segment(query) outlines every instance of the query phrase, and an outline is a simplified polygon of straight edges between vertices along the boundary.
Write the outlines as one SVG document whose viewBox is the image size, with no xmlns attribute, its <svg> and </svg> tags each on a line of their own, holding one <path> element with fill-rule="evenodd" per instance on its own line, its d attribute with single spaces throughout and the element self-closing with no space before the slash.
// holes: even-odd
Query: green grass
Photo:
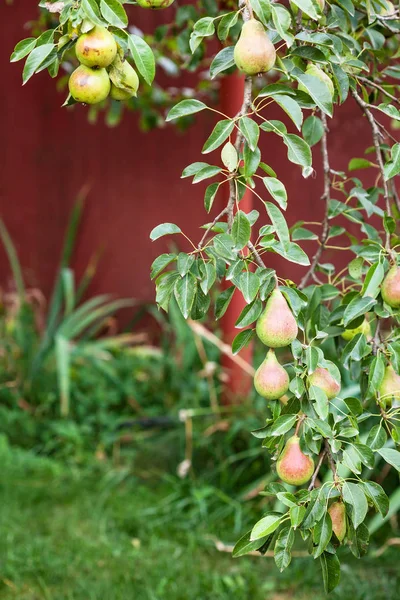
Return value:
<svg viewBox="0 0 400 600">
<path fill-rule="evenodd" d="M 38 457 L 25 451 L 10 449 L 0 437 L 0 600 L 232 600 L 300 600 L 324 598 L 318 568 L 312 559 L 294 559 L 290 568 L 280 575 L 271 559 L 252 557 L 233 560 L 229 555 L 217 551 L 210 536 L 218 534 L 226 541 L 232 539 L 232 517 L 216 524 L 201 516 L 201 503 L 197 511 L 185 512 L 185 498 L 170 481 L 142 480 L 126 469 L 112 469 L 99 466 L 80 468 L 63 466 L 55 461 Z M 396 554 L 387 552 L 382 558 L 354 561 L 344 552 L 341 584 L 332 596 L 332 600 L 388 600 L 398 598 L 396 587 L 399 583 Z"/>
</svg>

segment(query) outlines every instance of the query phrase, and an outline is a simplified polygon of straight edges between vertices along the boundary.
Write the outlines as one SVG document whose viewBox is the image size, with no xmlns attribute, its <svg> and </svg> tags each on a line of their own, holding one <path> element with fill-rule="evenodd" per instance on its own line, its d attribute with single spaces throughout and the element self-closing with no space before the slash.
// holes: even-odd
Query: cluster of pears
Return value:
<svg viewBox="0 0 400 600">
<path fill-rule="evenodd" d="M 136 95 L 139 84 L 138 76 L 127 60 L 121 60 L 118 51 L 118 47 L 114 36 L 103 26 L 94 26 L 91 30 L 83 34 L 78 38 L 75 48 L 76 56 L 81 64 L 71 75 L 69 81 L 69 90 L 75 101 L 87 104 L 96 104 L 103 101 L 109 96 L 116 100 L 125 100 Z M 114 78 L 114 73 L 119 76 Z"/>
<path fill-rule="evenodd" d="M 234 58 L 236 66 L 247 75 L 255 75 L 269 71 L 274 67 L 276 59 L 276 51 L 266 32 L 262 23 L 253 17 L 244 23 L 238 40 L 234 49 Z"/>
</svg>

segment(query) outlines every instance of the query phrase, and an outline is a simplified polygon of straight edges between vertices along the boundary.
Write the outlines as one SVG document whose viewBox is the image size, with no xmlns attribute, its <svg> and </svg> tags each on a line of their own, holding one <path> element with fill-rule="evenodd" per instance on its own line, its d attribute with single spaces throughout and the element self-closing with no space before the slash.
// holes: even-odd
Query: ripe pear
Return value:
<svg viewBox="0 0 400 600">
<path fill-rule="evenodd" d="M 382 297 L 386 304 L 393 308 L 400 308 L 400 267 L 394 265 L 389 271 L 382 283 L 381 289 L 381 293 Z"/>
<path fill-rule="evenodd" d="M 95 104 L 104 100 L 109 94 L 111 85 L 109 77 L 106 69 L 93 69 L 81 64 L 71 75 L 68 83 L 70 92 L 72 96 L 77 102 L 81 102 L 87 104 Z"/>
<path fill-rule="evenodd" d="M 399 401 L 400 399 L 400 377 L 393 369 L 392 365 L 388 365 L 385 369 L 384 376 L 381 384 L 379 390 L 380 397 L 387 407 L 390 407 L 393 399 Z"/>
<path fill-rule="evenodd" d="M 118 101 L 126 100 L 132 97 L 137 95 L 137 91 L 139 86 L 139 79 L 137 74 L 129 62 L 125 60 L 120 66 L 121 78 L 121 83 L 124 87 L 119 87 L 112 83 L 111 82 L 111 87 L 110 96 L 115 100 L 120 100 Z"/>
<path fill-rule="evenodd" d="M 263 397 L 269 400 L 277 400 L 287 392 L 289 385 L 289 377 L 286 371 L 279 363 L 273 350 L 269 350 L 265 359 L 257 370 L 254 377 L 254 385 L 257 392 Z"/>
<path fill-rule="evenodd" d="M 309 384 L 318 387 L 324 391 L 329 401 L 339 394 L 341 387 L 339 383 L 334 379 L 327 369 L 321 367 L 317 367 L 313 373 L 308 376 L 308 380 Z"/>
<path fill-rule="evenodd" d="M 262 23 L 252 18 L 243 24 L 240 36 L 234 48 L 234 59 L 237 67 L 247 75 L 255 75 L 267 72 L 273 68 L 276 58 L 276 51 L 266 32 Z"/>
<path fill-rule="evenodd" d="M 361 333 L 365 335 L 367 337 L 369 336 L 371 331 L 371 327 L 369 322 L 367 319 L 363 319 L 365 320 L 357 327 L 353 329 L 346 329 L 341 335 L 341 337 L 347 341 L 349 341 L 353 339 L 357 334 Z"/>
<path fill-rule="evenodd" d="M 173 0 L 136 0 L 138 5 L 142 7 L 142 8 L 159 9 L 163 9 L 168 7 L 175 1 Z"/>
<path fill-rule="evenodd" d="M 114 36 L 105 27 L 99 26 L 95 26 L 92 30 L 80 36 L 77 41 L 75 49 L 76 56 L 80 63 L 90 67 L 107 67 L 112 63 L 116 56 L 117 52 L 117 45 Z"/>
<path fill-rule="evenodd" d="M 314 463 L 313 459 L 302 452 L 300 446 L 300 441 L 299 436 L 295 435 L 287 440 L 285 447 L 280 456 L 277 462 L 277 472 L 281 480 L 291 485 L 301 485 L 309 481 L 314 471 Z"/>
<path fill-rule="evenodd" d="M 328 512 L 331 518 L 332 522 L 332 528 L 333 532 L 338 540 L 342 542 L 346 534 L 346 509 L 344 503 L 340 501 L 335 502 L 329 507 Z"/>
<path fill-rule="evenodd" d="M 264 311 L 257 321 L 256 330 L 259 339 L 266 345 L 272 348 L 277 348 L 287 346 L 297 337 L 298 331 L 297 323 L 291 311 L 285 298 L 280 290 L 275 289 L 271 294 L 266 304 Z"/>
<path fill-rule="evenodd" d="M 334 85 L 329 76 L 318 66 L 312 63 L 309 63 L 304 74 L 316 77 L 321 81 L 326 84 L 332 96 L 334 95 Z M 298 88 L 301 91 L 308 93 L 307 90 L 303 84 L 299 83 Z"/>
</svg>

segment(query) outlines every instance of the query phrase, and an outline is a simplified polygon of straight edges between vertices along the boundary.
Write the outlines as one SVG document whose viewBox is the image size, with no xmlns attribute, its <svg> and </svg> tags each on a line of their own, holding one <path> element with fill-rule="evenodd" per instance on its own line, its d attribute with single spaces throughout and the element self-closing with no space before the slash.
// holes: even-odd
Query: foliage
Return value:
<svg viewBox="0 0 400 600">
<path fill-rule="evenodd" d="M 299 455 L 315 456 L 315 470 L 308 488 L 297 491 L 279 484 L 268 485 L 264 493 L 275 496 L 284 506 L 269 512 L 236 544 L 235 556 L 250 550 L 273 548 L 278 569 L 283 570 L 291 563 L 291 548 L 300 538 L 320 563 L 326 592 L 331 592 L 340 581 L 339 543 L 329 511 L 333 502 L 344 502 L 346 535 L 344 542 L 358 559 L 367 552 L 369 534 L 365 522 L 370 506 L 386 517 L 390 506 L 385 491 L 370 475 L 380 460 L 400 471 L 400 453 L 393 447 L 400 441 L 398 393 L 382 393 L 390 366 L 399 371 L 400 355 L 397 299 L 387 294 L 387 272 L 398 265 L 400 203 L 393 178 L 400 173 L 400 147 L 383 118 L 400 121 L 398 106 L 399 9 L 386 0 L 335 1 L 326 6 L 324 1 L 292 0 L 288 6 L 267 0 L 245 0 L 229 12 L 207 9 L 208 14 L 195 22 L 188 42 L 193 53 L 216 35 L 225 45 L 210 63 L 210 78 L 218 76 L 235 65 L 233 41 L 227 36 L 232 27 L 255 16 L 263 24 L 278 52 L 274 75 L 259 92 L 250 76 L 246 77 L 242 107 L 234 117 L 223 114 L 202 147 L 203 154 L 222 151 L 213 163 L 195 162 L 184 169 L 182 177 L 192 177 L 195 184 L 213 179 L 205 191 L 205 210 L 211 212 L 215 198 L 225 186 L 229 188 L 229 199 L 224 209 L 205 225 L 200 242 L 190 240 L 191 251 L 163 254 L 152 264 L 152 276 L 156 281 L 158 305 L 167 311 L 174 297 L 184 318 L 200 319 L 210 312 L 211 292 L 222 280 L 229 284 L 215 299 L 214 314 L 218 320 L 226 311 L 234 294 L 242 294 L 247 306 L 237 318 L 236 327 L 242 330 L 232 344 L 236 353 L 255 337 L 255 325 L 271 292 L 279 286 L 300 328 L 300 337 L 290 344 L 291 353 L 281 354 L 291 377 L 288 403 L 268 402 L 266 426 L 254 433 L 275 459 L 282 453 L 287 437 L 299 434 Z M 301 169 L 304 179 L 314 174 L 312 148 L 320 143 L 323 164 L 322 201 L 326 209 L 322 223 L 297 222 L 290 229 L 284 214 L 290 204 L 281 174 L 263 161 L 259 143 L 261 136 L 286 146 L 288 161 Z M 351 158 L 347 172 L 337 172 L 329 157 L 329 121 L 338 105 L 353 99 L 371 131 L 371 146 L 362 158 Z M 298 284 L 284 280 L 265 262 L 267 252 L 308 268 Z M 336 383 L 355 381 L 354 393 L 347 395 L 348 385 L 332 400 L 320 386 L 309 383 L 317 370 L 323 369 Z M 168 114 L 168 122 L 208 110 L 206 103 L 194 97 L 179 102 Z M 48 55 L 55 64 L 57 51 L 51 41 L 42 62 L 30 57 L 25 66 L 26 76 L 45 67 Z M 323 262 L 326 248 L 345 252 L 349 262 L 345 269 Z M 152 230 L 151 239 L 173 234 L 186 236 L 177 224 L 165 223 Z M 245 193 L 254 193 L 266 218 L 256 209 L 247 214 L 239 206 Z M 318 245 L 311 260 L 298 242 L 315 239 Z M 270 103 L 280 106 L 285 121 L 267 118 Z M 108 21 L 124 47 L 127 34 L 114 22 Z M 353 176 L 353 170 L 366 172 L 365 181 Z M 76 4 L 80 21 L 86 2 Z M 374 175 L 374 183 L 368 187 L 369 174 Z M 113 0 L 119 11 L 124 11 L 118 0 Z M 41 56 L 43 45 L 32 51 Z M 372 335 L 363 323 L 367 317 Z M 364 437 L 364 427 L 371 431 Z"/>
</svg>

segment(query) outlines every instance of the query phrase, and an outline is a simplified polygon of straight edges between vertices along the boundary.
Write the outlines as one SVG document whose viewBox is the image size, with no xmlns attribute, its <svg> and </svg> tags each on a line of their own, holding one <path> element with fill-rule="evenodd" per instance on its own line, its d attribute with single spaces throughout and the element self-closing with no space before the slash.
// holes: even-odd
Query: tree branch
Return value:
<svg viewBox="0 0 400 600">
<path fill-rule="evenodd" d="M 326 449 L 325 449 L 320 453 L 319 460 L 315 469 L 309 485 L 307 490 L 311 491 L 313 488 L 314 490 L 316 480 L 322 464 L 324 459 L 326 455 Z"/>
<path fill-rule="evenodd" d="M 327 439 L 324 440 L 325 449 L 330 467 L 333 474 L 334 479 L 336 482 L 337 477 L 337 473 L 335 461 L 334 461 L 330 447 Z"/>
<path fill-rule="evenodd" d="M 387 91 L 380 85 L 373 81 L 367 78 L 362 76 L 358 76 L 357 79 L 376 89 L 396 103 L 400 105 L 400 99 L 397 98 L 393 95 Z"/>
<path fill-rule="evenodd" d="M 365 115 L 371 127 L 373 140 L 377 162 L 378 164 L 381 176 L 384 193 L 384 198 L 386 207 L 386 211 L 389 216 L 391 216 L 390 196 L 387 183 L 384 176 L 384 165 L 381 147 L 380 146 L 380 137 L 381 135 L 376 121 L 367 104 L 355 90 L 351 90 L 352 95 L 355 100 Z M 388 251 L 390 248 L 390 233 L 386 231 L 386 237 L 385 246 Z"/>
<path fill-rule="evenodd" d="M 203 246 L 204 241 L 205 241 L 208 234 L 215 225 L 219 220 L 222 217 L 226 214 L 227 214 L 227 207 L 225 207 L 214 219 L 208 226 L 205 231 L 198 245 L 198 250 L 201 250 Z"/>
<path fill-rule="evenodd" d="M 314 278 L 314 272 L 317 266 L 327 240 L 329 228 L 328 225 L 328 216 L 330 197 L 331 179 L 330 175 L 331 173 L 327 141 L 327 137 L 328 129 L 326 115 L 321 110 L 320 114 L 324 129 L 323 135 L 321 139 L 321 149 L 323 162 L 324 180 L 324 188 L 321 200 L 325 201 L 325 209 L 324 218 L 322 224 L 322 231 L 320 239 L 320 244 L 312 259 L 310 267 L 300 282 L 299 289 L 302 289 L 307 283 L 311 276 Z"/>
</svg>

